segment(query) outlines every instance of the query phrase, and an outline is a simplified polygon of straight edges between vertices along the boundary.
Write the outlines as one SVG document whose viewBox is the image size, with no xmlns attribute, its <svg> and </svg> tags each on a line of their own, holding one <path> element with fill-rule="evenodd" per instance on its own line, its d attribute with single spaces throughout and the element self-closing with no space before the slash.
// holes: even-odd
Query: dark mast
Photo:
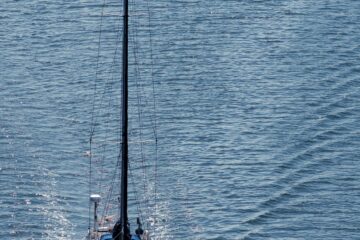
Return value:
<svg viewBox="0 0 360 240">
<path fill-rule="evenodd" d="M 128 222 L 128 16 L 128 0 L 123 0 L 123 42 L 122 65 L 122 153 L 121 176 L 121 189 L 120 212 L 121 233 L 120 240 L 130 240 L 129 236 L 130 232 Z"/>
</svg>

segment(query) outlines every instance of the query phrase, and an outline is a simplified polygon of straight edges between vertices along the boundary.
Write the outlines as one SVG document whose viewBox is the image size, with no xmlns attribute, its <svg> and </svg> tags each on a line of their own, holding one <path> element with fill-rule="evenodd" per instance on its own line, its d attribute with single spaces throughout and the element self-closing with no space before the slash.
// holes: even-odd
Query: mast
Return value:
<svg viewBox="0 0 360 240">
<path fill-rule="evenodd" d="M 130 240 L 129 235 L 130 231 L 128 225 L 128 0 L 123 0 L 123 42 L 122 65 L 122 153 L 121 176 L 120 213 L 121 233 L 120 240 Z"/>
</svg>

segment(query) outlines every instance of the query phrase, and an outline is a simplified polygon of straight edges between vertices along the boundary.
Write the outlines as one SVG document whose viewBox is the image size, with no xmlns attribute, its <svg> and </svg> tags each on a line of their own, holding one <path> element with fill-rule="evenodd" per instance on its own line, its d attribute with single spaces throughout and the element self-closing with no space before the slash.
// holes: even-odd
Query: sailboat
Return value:
<svg viewBox="0 0 360 240">
<path fill-rule="evenodd" d="M 93 206 L 92 210 L 93 214 L 93 226 L 89 227 L 87 239 L 90 240 L 150 240 L 150 235 L 149 231 L 143 229 L 143 227 L 139 217 L 137 217 L 137 229 L 133 232 L 131 232 L 128 215 L 128 202 L 129 156 L 129 146 L 128 113 L 128 67 L 129 63 L 128 58 L 128 48 L 129 36 L 128 32 L 129 12 L 128 0 L 123 0 L 123 12 L 122 53 L 122 57 L 121 98 L 121 138 L 120 140 L 121 148 L 119 169 L 120 173 L 120 193 L 118 201 L 119 214 L 118 218 L 114 221 L 112 216 L 102 216 L 100 221 L 105 221 L 108 223 L 99 223 L 99 216 L 98 210 L 102 200 L 102 196 L 99 194 L 90 194 L 90 206 Z M 92 155 L 91 151 L 88 155 Z"/>
</svg>

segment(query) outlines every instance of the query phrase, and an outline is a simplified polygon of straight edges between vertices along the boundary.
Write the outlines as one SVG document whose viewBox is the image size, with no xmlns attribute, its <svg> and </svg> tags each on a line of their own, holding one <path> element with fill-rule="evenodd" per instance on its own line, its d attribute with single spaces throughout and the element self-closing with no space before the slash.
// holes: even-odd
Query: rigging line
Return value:
<svg viewBox="0 0 360 240">
<path fill-rule="evenodd" d="M 147 10 L 148 14 L 148 25 L 149 33 L 150 51 L 150 67 L 152 84 L 153 98 L 153 104 L 154 120 L 153 118 L 154 124 L 154 136 L 157 143 L 157 119 L 156 100 L 155 81 L 154 78 L 154 69 L 153 71 L 154 61 L 153 52 L 152 45 L 153 47 L 152 35 L 151 26 L 152 28 L 151 21 L 151 13 L 149 3 L 149 1 L 146 1 Z"/>
<path fill-rule="evenodd" d="M 101 172 L 103 171 L 105 166 L 104 167 L 106 156 L 107 144 L 103 144 L 102 149 L 103 153 L 102 154 L 102 159 L 100 165 L 101 163 Z M 109 120 L 104 122 L 106 122 L 105 127 L 105 138 L 104 136 L 105 141 L 107 141 L 109 132 L 109 125 L 110 121 L 109 121 L 111 114 L 110 115 L 110 110 L 108 110 L 108 115 L 107 113 L 108 119 Z M 99 192 L 101 191 L 101 187 L 100 183 L 103 182 L 105 176 L 103 175 L 105 174 L 100 174 L 99 187 Z M 108 102 L 108 109 L 110 109 L 112 100 L 111 93 Z"/>
<path fill-rule="evenodd" d="M 104 109 L 108 109 L 107 116 L 107 120 L 105 121 L 106 123 L 104 129 L 105 127 L 105 136 L 104 138 L 105 144 L 102 144 L 102 152 L 103 152 L 102 156 L 103 156 L 101 164 L 101 169 L 104 169 L 104 165 L 106 157 L 106 153 L 108 144 L 105 143 L 107 142 L 109 135 L 109 127 L 111 120 L 111 110 L 110 112 L 111 106 L 113 106 L 114 105 L 113 94 L 109 94 L 108 102 L 108 106 L 105 108 L 104 106 Z M 109 92 L 111 92 L 112 86 L 109 87 Z M 117 132 L 120 132 L 120 130 L 118 127 Z M 114 77 L 112 74 L 112 78 L 114 78 Z M 100 176 L 104 177 L 104 175 L 102 175 Z M 118 142 L 121 140 L 117 139 L 120 140 L 116 142 Z M 101 180 L 100 182 L 102 182 Z M 116 56 L 116 53 L 115 54 Z"/>
<path fill-rule="evenodd" d="M 100 56 L 101 42 L 102 24 L 103 20 L 104 10 L 106 4 L 106 0 L 104 0 L 103 3 L 101 13 L 100 24 L 99 29 L 98 48 L 97 53 L 96 68 L 94 85 L 93 102 L 91 118 L 90 138 L 89 142 L 90 146 L 89 147 L 90 153 L 89 160 L 90 164 L 89 169 L 89 197 L 91 194 L 92 190 L 91 186 L 92 186 L 91 178 L 92 179 L 92 152 L 92 140 L 95 128 L 94 119 L 96 91 L 97 85 L 98 73 L 98 69 Z M 88 228 L 90 232 L 91 226 L 91 205 L 89 200 L 89 207 L 88 212 L 89 210 Z"/>
<path fill-rule="evenodd" d="M 138 80 L 142 78 L 140 73 L 139 66 L 137 58 L 137 48 L 138 50 L 136 38 L 137 31 L 134 30 L 138 29 L 138 27 L 136 19 L 136 16 L 134 16 L 133 21 L 135 27 L 132 27 L 133 29 L 134 34 L 130 35 L 133 37 L 131 38 L 133 45 L 134 62 L 135 68 L 135 78 L 137 90 L 137 102 L 138 114 L 139 128 L 140 148 L 141 157 L 143 170 L 144 183 L 143 184 L 144 191 L 146 194 L 147 190 L 146 186 L 147 178 L 147 172 L 146 174 L 147 169 L 145 166 L 145 155 L 143 150 L 144 148 L 142 141 L 143 137 L 143 133 L 142 128 L 143 130 L 142 117 L 142 113 L 140 105 L 141 106 L 142 105 L 141 96 L 140 91 L 141 93 L 141 85 Z M 135 2 L 133 0 L 131 6 L 135 6 Z"/>
<path fill-rule="evenodd" d="M 155 120 L 152 121 L 154 126 L 153 129 L 155 140 L 156 140 L 155 149 L 156 154 L 155 155 L 155 164 L 154 183 L 154 193 L 155 197 L 154 199 L 155 211 L 156 213 L 157 201 L 157 174 L 157 158 L 158 160 L 157 153 L 157 139 L 156 122 L 156 114 L 154 114 L 155 116 Z M 154 113 L 156 112 L 155 102 L 155 86 L 153 74 L 153 68 L 151 68 L 152 77 L 151 75 L 153 90 L 153 103 Z M 138 48 L 133 48 L 135 49 L 134 54 L 136 62 L 137 63 L 137 60 Z M 134 45 L 138 44 L 136 40 L 137 36 L 137 32 L 135 32 L 134 37 Z M 139 72 L 139 67 L 136 63 L 137 69 L 136 67 L 137 72 L 136 72 L 139 76 L 139 78 L 141 78 L 141 74 Z M 152 59 L 152 54 L 152 44 L 150 44 L 151 56 Z M 149 18 L 150 18 L 150 12 L 148 4 L 147 3 L 148 8 Z M 148 206 L 150 206 L 149 203 L 149 199 L 146 199 L 147 201 Z M 150 30 L 150 20 L 149 21 L 149 32 Z M 152 67 L 153 64 L 153 60 L 151 62 L 151 67 Z M 148 211 L 150 211 L 150 207 L 147 207 Z M 150 212 L 148 212 L 148 215 L 150 215 Z M 140 116 L 141 118 L 141 114 L 140 112 Z M 141 90 L 141 85 L 140 88 Z M 145 175 L 146 177 L 146 172 Z"/>
<path fill-rule="evenodd" d="M 89 166 L 90 164 L 89 169 L 89 196 L 91 196 L 92 188 L 91 189 L 92 181 L 91 183 L 92 175 L 92 156 L 91 158 L 92 153 L 91 150 L 92 152 L 92 147 L 91 140 L 92 142 L 91 138 L 93 137 L 90 138 L 89 155 Z M 88 218 L 88 229 L 90 233 L 91 225 L 91 205 L 89 201 Z"/>
<path fill-rule="evenodd" d="M 102 97 L 101 101 L 105 101 L 105 92 L 107 91 L 110 93 L 108 99 L 108 107 L 103 109 L 108 109 L 107 114 L 107 119 L 105 129 L 105 139 L 104 137 L 105 142 L 107 141 L 109 133 L 109 126 L 111 119 L 111 114 L 110 110 L 113 103 L 114 102 L 112 96 L 111 91 L 113 87 L 111 83 L 113 82 L 115 77 L 114 76 L 115 71 L 113 71 L 116 63 L 116 58 L 118 50 L 119 44 L 118 45 L 120 35 L 119 33 L 120 31 L 117 32 L 116 43 L 116 47 L 114 52 L 113 59 L 111 67 L 109 71 L 110 74 L 111 72 L 111 81 L 107 80 L 108 89 L 105 88 Z M 101 165 L 101 169 L 105 168 L 104 167 L 105 153 L 107 149 L 107 144 L 103 144 L 102 148 L 103 152 L 103 160 Z M 98 182 L 102 182 L 104 175 L 101 175 L 101 180 Z M 99 187 L 101 188 L 100 184 Z M 119 27 L 120 29 L 120 24 Z"/>
<path fill-rule="evenodd" d="M 153 68 L 154 64 L 153 50 L 152 48 L 153 44 L 153 40 L 151 28 L 152 28 L 151 21 L 151 13 L 149 3 L 149 1 L 146 1 L 147 12 L 148 20 L 149 43 L 150 57 L 150 72 L 152 87 L 152 91 L 153 99 L 152 97 L 153 111 L 153 115 L 151 121 L 152 119 L 153 125 L 153 132 L 155 140 L 157 141 L 157 130 L 156 132 L 157 126 L 157 122 L 156 111 L 157 113 L 156 106 L 156 96 L 154 74 L 155 76 Z"/>
<path fill-rule="evenodd" d="M 134 34 L 131 35 L 131 40 L 133 44 L 133 48 L 135 71 L 135 78 L 137 90 L 137 100 L 138 112 L 139 130 L 140 146 L 143 174 L 144 182 L 143 180 L 144 195 L 145 197 L 148 192 L 146 182 L 147 184 L 147 176 L 146 172 L 147 168 L 145 166 L 145 159 L 144 148 L 142 138 L 143 140 L 143 133 L 142 128 L 143 130 L 142 119 L 142 113 L 140 105 L 141 106 L 142 105 L 141 96 L 140 91 L 141 93 L 141 85 L 138 80 L 142 78 L 141 77 L 137 56 L 137 52 L 136 50 L 138 49 L 137 44 L 136 37 L 137 31 L 134 30 L 138 28 L 137 23 L 137 19 L 135 15 L 132 19 L 135 26 L 136 27 L 132 27 Z M 146 198 L 144 199 L 147 203 L 147 215 L 150 216 L 150 209 L 149 200 L 150 199 Z M 134 1 L 132 1 L 132 5 L 130 6 L 132 6 L 136 5 Z M 148 227 L 148 222 L 147 225 Z"/>
<path fill-rule="evenodd" d="M 109 73 L 113 73 L 111 79 L 114 79 L 114 74 L 113 69 L 116 62 L 116 57 L 118 49 L 118 40 L 120 36 L 119 31 L 117 31 L 116 46 L 112 63 Z M 93 126 L 91 134 L 91 144 L 92 144 L 93 137 L 96 124 L 97 120 L 95 120 L 99 117 L 94 117 L 95 108 L 96 88 L 94 88 L 94 98 L 93 109 L 92 122 Z M 101 97 L 100 102 L 100 106 L 101 106 L 103 102 L 105 97 L 104 98 L 106 91 L 111 92 L 112 87 L 111 83 L 108 78 L 105 84 L 104 90 Z M 92 165 L 93 159 L 91 159 L 90 168 L 91 174 L 89 174 L 90 181 L 89 194 L 91 194 L 91 188 L 93 187 L 92 180 L 92 171 L 93 166 Z M 105 153 L 106 149 L 103 148 L 103 158 L 101 159 L 100 157 L 99 161 L 103 164 L 101 164 L 102 168 L 100 169 L 103 169 L 103 165 L 105 157 Z M 90 216 L 91 211 L 91 207 L 89 204 L 89 220 L 90 224 L 89 224 L 91 227 L 91 220 Z M 112 96 L 110 93 L 109 101 L 109 105 L 111 105 L 112 100 L 111 96 Z M 99 183 L 98 187 L 100 192 L 102 185 L 101 187 L 100 181 L 98 181 Z M 92 153 L 93 147 L 92 149 L 92 145 L 91 148 L 90 152 Z M 104 174 L 100 174 L 100 179 L 101 181 L 101 176 Z M 97 75 L 99 71 L 97 69 Z M 104 3 L 103 8 L 105 4 L 105 0 Z M 109 122 L 108 120 L 107 124 L 107 126 Z M 106 136 L 108 132 L 107 130 L 106 134 Z M 91 158 L 93 155 L 91 153 Z M 120 25 L 119 23 L 119 27 L 120 29 Z"/>
<path fill-rule="evenodd" d="M 105 95 L 107 92 L 111 93 L 112 87 L 112 83 L 114 79 L 114 72 L 113 70 L 116 63 L 116 58 L 119 47 L 119 39 L 121 35 L 118 33 L 122 31 L 117 30 L 116 44 L 115 51 L 114 51 L 112 64 L 109 71 L 107 72 L 111 74 L 111 77 L 106 79 L 106 84 L 105 82 L 104 90 L 102 93 L 100 100 L 100 110 L 110 109 L 111 104 L 112 102 L 112 98 L 113 94 L 109 94 L 108 106 L 110 107 L 106 108 L 101 108 L 101 104 L 102 106 L 104 101 L 105 103 Z M 106 147 L 105 148 L 105 144 L 103 147 L 103 151 L 102 158 L 99 158 L 100 163 L 101 167 L 100 171 L 102 171 L 104 167 L 104 163 Z M 108 121 L 106 121 L 105 132 L 105 138 L 106 140 L 109 132 L 107 129 L 110 121 L 109 121 L 111 114 L 110 115 L 110 110 L 108 110 Z M 101 191 L 102 185 L 101 187 L 102 178 L 104 177 L 103 174 L 100 174 L 99 180 L 98 182 L 99 192 Z M 99 113 L 96 119 L 102 114 Z M 119 25 L 118 29 L 119 27 L 120 29 L 120 23 Z M 93 124 L 96 125 L 96 122 Z"/>
<path fill-rule="evenodd" d="M 144 126 L 142 120 L 144 118 L 142 108 L 141 109 L 142 103 L 142 97 L 141 92 L 143 92 L 143 85 L 138 81 L 142 79 L 142 78 L 139 65 L 138 62 L 139 47 L 136 45 L 138 44 L 137 37 L 137 31 L 135 31 L 135 34 L 133 34 L 134 49 L 135 67 L 136 65 L 135 72 L 137 76 L 136 79 L 137 80 L 136 84 L 138 91 L 137 90 L 138 102 L 138 119 L 140 127 L 140 137 L 141 157 L 141 161 L 143 168 L 143 176 L 144 180 L 143 184 L 144 192 L 147 194 L 149 194 L 150 187 L 148 186 L 149 182 L 145 179 L 148 179 L 148 168 L 146 163 L 146 159 L 144 151 L 143 136 L 143 132 Z M 147 215 L 150 216 L 152 215 L 150 205 L 151 207 L 151 198 L 147 197 L 145 199 L 144 197 L 144 202 L 147 206 L 146 211 L 147 209 Z M 138 22 L 134 24 L 137 29 L 138 27 Z M 141 20 L 137 19 L 135 19 L 139 21 Z"/>
<path fill-rule="evenodd" d="M 153 112 L 154 116 L 153 123 L 153 130 L 155 141 L 155 163 L 154 184 L 154 194 L 155 216 L 155 223 L 156 225 L 156 220 L 158 208 L 158 195 L 157 191 L 158 173 L 158 146 L 157 125 L 157 118 L 156 99 L 155 82 L 153 66 L 154 66 L 154 61 L 153 52 L 152 45 L 153 47 L 152 35 L 151 26 L 152 28 L 151 19 L 151 13 L 149 3 L 149 1 L 146 1 L 146 5 L 148 14 L 148 21 L 150 52 L 150 67 L 152 84 L 153 98 Z"/>
<path fill-rule="evenodd" d="M 119 134 L 117 135 L 118 139 L 118 151 L 119 149 L 118 158 L 119 166 L 121 165 L 120 160 L 120 158 L 122 162 L 122 141 L 121 134 Z M 119 204 L 118 205 L 118 215 L 120 218 L 121 214 L 121 208 L 120 204 Z M 119 185 L 121 184 L 121 171 L 119 171 L 119 177 L 118 175 Z M 122 129 L 119 123 L 118 126 L 119 133 L 121 133 Z M 120 120 L 122 118 L 122 114 L 120 110 L 119 112 L 119 116 Z M 120 189 L 119 193 L 119 197 L 120 197 L 121 191 Z M 119 203 L 120 203 L 120 199 L 118 199 L 118 203 Z"/>
<path fill-rule="evenodd" d="M 113 195 L 113 191 L 116 179 L 116 175 L 118 174 L 118 171 L 120 163 L 120 160 L 121 158 L 119 154 L 118 157 L 117 163 L 115 169 L 113 173 L 112 181 L 105 201 L 105 205 L 103 210 L 102 219 L 100 220 L 103 220 L 107 214 L 107 208 L 109 205 L 110 200 L 112 195 Z"/>
<path fill-rule="evenodd" d="M 134 187 L 134 188 L 135 202 L 137 206 L 138 215 L 140 216 L 141 222 L 143 222 L 144 218 L 143 214 L 141 209 L 142 209 L 140 200 L 139 199 L 139 195 L 137 191 L 135 185 L 136 187 L 133 173 L 130 162 L 129 164 L 129 170 L 130 176 L 132 183 L 132 184 Z"/>
<path fill-rule="evenodd" d="M 93 134 L 95 129 L 95 125 L 93 125 L 94 121 L 95 104 L 96 100 L 95 99 L 96 97 L 97 83 L 99 71 L 100 54 L 101 48 L 101 42 L 102 30 L 104 11 L 106 3 L 106 0 L 104 0 L 102 6 L 100 21 L 99 32 L 98 43 L 97 56 L 96 63 L 95 78 L 94 85 L 93 104 L 92 108 L 91 125 L 91 138 Z"/>
<path fill-rule="evenodd" d="M 102 154 L 98 154 L 100 155 L 98 159 L 98 165 L 100 165 L 100 167 L 98 167 L 99 174 L 98 175 L 98 192 L 101 193 L 101 189 L 102 189 L 101 183 L 103 182 L 104 174 L 103 175 L 104 168 L 104 164 L 106 157 L 105 153 L 106 151 L 106 144 L 103 145 L 98 147 L 100 152 L 102 149 Z M 109 132 L 105 130 L 105 137 L 103 138 L 107 139 L 108 133 Z M 105 121 L 106 122 L 105 127 L 105 129 L 108 129 L 108 123 L 109 122 Z"/>
<path fill-rule="evenodd" d="M 96 122 L 97 117 L 101 115 L 101 110 L 103 110 L 101 107 L 103 103 L 105 96 L 106 92 L 112 90 L 112 86 L 111 83 L 113 82 L 114 78 L 114 72 L 113 70 L 116 63 L 116 57 L 118 52 L 119 46 L 119 40 L 121 36 L 122 38 L 122 34 L 120 34 L 120 28 L 121 24 L 119 23 L 117 34 L 115 41 L 115 50 L 113 56 L 113 60 L 108 73 L 112 76 L 110 77 L 111 81 L 107 78 L 105 83 L 104 90 L 102 93 L 99 104 L 100 112 L 95 118 L 94 126 L 96 125 L 97 121 Z M 120 15 L 117 22 L 120 22 Z M 116 30 L 116 27 L 115 28 Z"/>
</svg>

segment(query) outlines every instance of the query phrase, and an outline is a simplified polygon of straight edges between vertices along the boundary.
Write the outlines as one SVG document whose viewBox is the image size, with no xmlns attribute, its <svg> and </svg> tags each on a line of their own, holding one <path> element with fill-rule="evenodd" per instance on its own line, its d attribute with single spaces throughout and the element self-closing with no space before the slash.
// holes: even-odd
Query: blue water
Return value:
<svg viewBox="0 0 360 240">
<path fill-rule="evenodd" d="M 161 239 L 360 239 L 360 106 L 360 2 L 355 0 L 343 1 L 327 0 L 309 1 L 239 1 L 200 0 L 152 1 L 139 0 L 131 3 L 137 19 L 149 13 L 145 6 L 149 5 L 152 43 L 153 71 L 156 88 L 156 100 L 159 165 L 158 174 L 159 201 L 162 213 Z M 80 239 L 87 233 L 88 199 L 88 159 L 83 155 L 88 146 L 98 49 L 99 31 L 102 1 L 90 0 L 72 1 L 68 0 L 56 1 L 30 0 L 24 1 L 2 0 L 0 4 L 0 174 L 0 239 Z M 104 11 L 101 59 L 111 59 L 116 45 L 120 4 L 108 0 Z M 147 43 L 149 35 L 140 33 L 137 41 Z M 146 18 L 138 25 L 139 29 L 146 26 Z"/>
</svg>

